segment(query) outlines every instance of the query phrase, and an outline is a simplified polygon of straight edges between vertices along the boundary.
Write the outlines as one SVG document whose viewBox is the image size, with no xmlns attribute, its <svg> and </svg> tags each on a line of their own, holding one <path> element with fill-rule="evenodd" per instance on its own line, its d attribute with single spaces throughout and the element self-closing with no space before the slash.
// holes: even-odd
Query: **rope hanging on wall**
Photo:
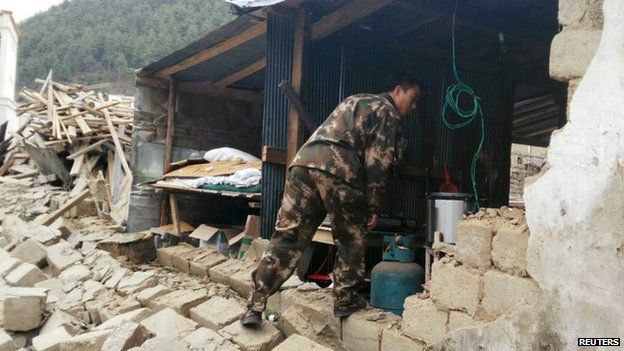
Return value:
<svg viewBox="0 0 624 351">
<path fill-rule="evenodd" d="M 458 7 L 458 1 L 456 1 L 452 21 L 452 70 L 455 82 L 447 87 L 441 113 L 442 118 L 445 125 L 452 130 L 463 128 L 469 125 L 476 119 L 480 119 L 480 141 L 471 161 L 471 180 L 473 192 L 478 209 L 480 209 L 480 203 L 477 189 L 476 172 L 477 163 L 485 140 L 485 127 L 480 98 L 474 94 L 474 89 L 462 81 L 457 70 L 456 59 L 456 46 L 455 37 L 456 15 Z M 453 123 L 447 119 L 447 109 L 450 109 L 461 118 L 460 122 Z M 467 94 L 472 103 L 468 108 L 463 108 L 460 104 L 460 99 L 463 94 Z"/>
</svg>

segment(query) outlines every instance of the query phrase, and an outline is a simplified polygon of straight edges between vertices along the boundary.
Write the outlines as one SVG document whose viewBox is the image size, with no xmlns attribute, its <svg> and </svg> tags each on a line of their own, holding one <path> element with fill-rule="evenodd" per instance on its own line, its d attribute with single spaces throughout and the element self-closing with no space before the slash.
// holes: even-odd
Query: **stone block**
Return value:
<svg viewBox="0 0 624 351">
<path fill-rule="evenodd" d="M 298 305 L 292 305 L 283 311 L 280 318 L 281 324 L 280 328 L 286 337 L 296 334 L 301 335 L 318 343 L 336 350 L 346 350 L 340 341 L 340 333 L 330 324 L 325 316 L 318 311 L 306 306 Z"/>
<path fill-rule="evenodd" d="M 18 267 L 21 263 L 21 261 L 15 258 L 11 257 L 7 258 L 4 258 L 0 263 L 0 276 L 4 277 L 8 274 L 14 269 Z"/>
<path fill-rule="evenodd" d="M 39 332 L 40 335 L 45 334 L 54 330 L 60 327 L 64 327 L 67 332 L 71 335 L 75 335 L 79 333 L 81 329 L 86 327 L 84 323 L 72 316 L 65 312 L 57 310 L 50 315 L 44 323 Z"/>
<path fill-rule="evenodd" d="M 231 259 L 224 262 L 209 269 L 209 273 L 210 281 L 213 282 L 228 285 L 230 284 L 230 277 L 242 270 L 246 268 L 246 264 L 245 262 L 233 259 Z"/>
<path fill-rule="evenodd" d="M 41 268 L 47 265 L 46 256 L 46 248 L 43 244 L 36 240 L 32 238 L 30 238 L 18 245 L 12 252 L 12 256 L 21 260 L 22 261 L 33 264 Z"/>
<path fill-rule="evenodd" d="M 567 27 L 575 28 L 598 29 L 603 29 L 603 21 L 602 8 L 603 0 L 559 0 L 559 6 L 558 17 L 559 23 Z"/>
<path fill-rule="evenodd" d="M 145 341 L 151 337 L 151 334 L 140 324 L 133 322 L 127 322 L 124 324 L 118 325 L 112 332 L 104 342 L 100 351 L 125 351 L 131 348 L 141 346 Z"/>
<path fill-rule="evenodd" d="M 230 277 L 229 282 L 229 286 L 235 291 L 242 297 L 246 299 L 250 296 L 253 286 L 252 273 L 256 268 L 255 264 L 254 266 L 249 268 L 243 269 L 235 273 Z"/>
<path fill-rule="evenodd" d="M 324 318 L 327 324 L 340 336 L 341 321 L 339 318 L 335 318 L 333 314 L 333 294 L 327 289 L 321 289 L 310 291 L 303 291 L 299 288 L 295 289 L 290 289 L 282 291 L 280 293 L 279 303 L 280 311 L 284 311 L 294 305 L 298 305 L 307 307 L 315 311 Z"/>
<path fill-rule="evenodd" d="M 17 348 L 15 343 L 11 336 L 7 334 L 4 330 L 0 329 L 0 351 L 15 351 Z"/>
<path fill-rule="evenodd" d="M 332 349 L 319 344 L 305 337 L 298 335 L 294 334 L 289 336 L 286 340 L 273 349 L 273 351 L 331 351 Z"/>
<path fill-rule="evenodd" d="M 345 347 L 350 350 L 367 351 L 377 351 L 381 341 L 383 329 L 401 320 L 394 314 L 375 309 L 370 309 L 356 312 L 347 318 L 343 319 L 342 328 L 342 342 Z"/>
<path fill-rule="evenodd" d="M 551 78 L 564 82 L 583 77 L 597 50 L 603 32 L 599 30 L 564 30 L 555 36 L 551 44 L 549 69 Z"/>
<path fill-rule="evenodd" d="M 44 288 L 49 289 L 49 295 L 53 295 L 60 300 L 64 300 L 66 295 L 65 291 L 63 289 L 63 285 L 59 278 L 52 278 L 36 283 L 33 287 L 40 288 Z"/>
<path fill-rule="evenodd" d="M 401 328 L 406 335 L 416 339 L 421 340 L 429 344 L 434 344 L 440 341 L 444 338 L 447 331 L 448 312 L 443 310 L 438 309 L 431 299 L 420 299 L 418 296 L 414 295 L 407 298 L 404 305 L 404 309 L 403 320 L 401 324 Z"/>
<path fill-rule="evenodd" d="M 106 340 L 111 334 L 113 330 L 105 330 L 103 331 L 94 331 L 79 335 L 67 340 L 61 342 L 59 346 L 59 351 L 87 351 L 100 350 L 102 346 Z"/>
<path fill-rule="evenodd" d="M 157 249 L 157 254 L 156 252 L 158 262 L 162 265 L 168 267 L 173 267 L 173 263 L 172 259 L 174 254 L 178 254 L 194 249 L 194 247 L 184 243 L 174 246 L 167 247 L 165 248 Z"/>
<path fill-rule="evenodd" d="M 209 270 L 214 267 L 226 261 L 227 259 L 226 257 L 220 254 L 216 250 L 212 253 L 208 254 L 190 262 L 190 273 L 195 276 L 199 278 L 205 278 L 209 277 Z"/>
<path fill-rule="evenodd" d="M 109 319 L 93 329 L 95 331 L 114 329 L 122 325 L 126 324 L 130 322 L 140 322 L 153 314 L 151 310 L 147 308 L 140 308 L 124 313 L 120 314 Z"/>
<path fill-rule="evenodd" d="M 195 291 L 187 290 L 176 290 L 157 298 L 152 302 L 147 303 L 148 307 L 156 311 L 158 311 L 166 308 L 170 308 L 188 318 L 190 309 L 199 305 L 206 301 L 209 298 L 204 290 Z"/>
<path fill-rule="evenodd" d="M 156 249 L 154 245 L 154 241 L 150 232 L 141 232 L 140 233 L 124 234 L 116 234 L 99 242 L 96 247 L 99 249 L 109 252 L 114 257 L 124 256 L 130 261 L 136 263 L 144 263 L 152 261 L 156 258 Z"/>
<path fill-rule="evenodd" d="M 82 289 L 83 293 L 82 300 L 83 303 L 92 300 L 97 297 L 98 294 L 105 290 L 106 290 L 103 284 L 93 280 L 88 280 L 83 284 Z"/>
<path fill-rule="evenodd" d="M 251 261 L 258 262 L 266 250 L 269 244 L 269 240 L 265 239 L 258 238 L 254 239 L 250 247 L 244 256 L 244 261 Z"/>
<path fill-rule="evenodd" d="M 449 311 L 449 320 L 448 327 L 449 331 L 458 329 L 463 328 L 469 328 L 481 325 L 485 322 L 483 321 L 474 319 L 474 318 L 467 314 L 463 312 L 455 311 Z"/>
<path fill-rule="evenodd" d="M 149 332 L 160 338 L 177 339 L 182 339 L 197 329 L 197 323 L 179 314 L 174 310 L 170 308 L 165 308 L 140 322 Z"/>
<path fill-rule="evenodd" d="M 103 323 L 113 318 L 118 315 L 133 311 L 142 308 L 141 304 L 134 298 L 132 296 L 124 299 L 118 297 L 108 305 L 98 311 L 100 319 Z"/>
<path fill-rule="evenodd" d="M 33 287 L 36 283 L 47 280 L 47 278 L 44 274 L 36 265 L 29 263 L 24 263 L 19 266 L 10 272 L 5 278 L 6 282 L 11 286 L 28 287 Z"/>
<path fill-rule="evenodd" d="M 132 274 L 121 279 L 116 289 L 121 294 L 127 295 L 139 292 L 147 288 L 155 286 L 158 283 L 153 271 L 137 271 Z"/>
<path fill-rule="evenodd" d="M 215 296 L 204 302 L 196 307 L 190 309 L 190 318 L 202 326 L 217 331 L 237 320 L 244 315 L 246 309 L 239 303 L 232 299 L 226 299 L 219 296 Z"/>
<path fill-rule="evenodd" d="M 28 331 L 37 328 L 41 325 L 47 296 L 47 290 L 38 288 L 9 288 L 6 292 L 4 300 L 3 318 L 5 330 L 12 331 Z"/>
<path fill-rule="evenodd" d="M 29 234 L 31 238 L 37 241 L 45 246 L 50 246 L 58 243 L 62 238 L 62 233 L 58 230 L 51 228 L 47 226 L 40 226 L 31 230 Z"/>
<path fill-rule="evenodd" d="M 493 228 L 492 223 L 488 220 L 469 219 L 467 220 L 462 220 L 458 223 L 456 235 L 456 243 L 455 247 L 457 260 L 466 265 L 478 268 L 488 268 L 491 264 L 491 245 L 493 234 Z"/>
<path fill-rule="evenodd" d="M 48 263 L 56 275 L 60 274 L 64 269 L 82 260 L 82 255 L 69 244 L 65 241 L 60 241 L 60 242 L 47 248 L 47 252 L 46 257 Z"/>
<path fill-rule="evenodd" d="M 187 342 L 180 340 L 176 340 L 169 338 L 156 337 L 147 340 L 139 347 L 132 348 L 128 351 L 168 351 L 187 350 L 189 346 Z"/>
<path fill-rule="evenodd" d="M 533 280 L 529 278 L 522 278 L 491 270 L 484 275 L 484 295 L 482 305 L 485 313 L 490 316 L 495 317 L 499 316 L 510 310 L 518 305 L 523 304 L 532 305 L 537 303 L 541 294 L 541 290 Z"/>
<path fill-rule="evenodd" d="M 80 264 L 77 264 L 70 266 L 63 271 L 58 277 L 62 282 L 83 282 L 93 277 L 93 273 L 85 266 Z"/>
<path fill-rule="evenodd" d="M 526 258 L 529 235 L 529 231 L 527 225 L 504 225 L 499 227 L 495 236 L 492 241 L 492 257 L 495 267 L 502 271 L 509 273 L 523 276 L 526 275 Z"/>
<path fill-rule="evenodd" d="M 198 248 L 194 247 L 191 249 L 182 251 L 174 252 L 172 255 L 172 263 L 174 268 L 181 272 L 190 273 L 190 262 L 194 260 L 202 257 L 209 254 L 209 251 L 207 251 L 203 248 Z"/>
<path fill-rule="evenodd" d="M 60 351 L 60 345 L 63 341 L 68 340 L 73 336 L 65 330 L 65 328 L 61 326 L 44 334 L 42 334 L 32 339 L 32 345 L 35 351 Z"/>
<path fill-rule="evenodd" d="M 241 323 L 237 321 L 222 329 L 219 333 L 225 337 L 230 339 L 244 351 L 267 351 L 271 350 L 279 344 L 283 339 L 282 333 L 271 323 L 265 320 L 263 320 L 261 325 L 256 328 L 249 328 L 243 327 Z"/>
<path fill-rule="evenodd" d="M 432 265 L 431 296 L 434 301 L 446 309 L 463 310 L 474 316 L 477 310 L 481 296 L 481 291 L 482 277 L 477 273 L 461 265 L 456 265 L 457 262 L 449 259 L 442 259 Z"/>
<path fill-rule="evenodd" d="M 199 328 L 182 340 L 187 342 L 191 348 L 202 350 L 236 351 L 240 351 L 240 348 L 214 331 L 206 328 Z"/>
<path fill-rule="evenodd" d="M 424 351 L 427 345 L 425 342 L 418 340 L 413 339 L 407 336 L 402 332 L 401 328 L 397 324 L 383 329 L 380 351 L 392 351 L 399 350 L 420 351 Z"/>
<path fill-rule="evenodd" d="M 167 294 L 171 292 L 169 288 L 161 285 L 157 285 L 143 290 L 137 294 L 136 298 L 143 306 L 147 306 L 149 302 L 154 300 L 159 297 Z"/>
</svg>

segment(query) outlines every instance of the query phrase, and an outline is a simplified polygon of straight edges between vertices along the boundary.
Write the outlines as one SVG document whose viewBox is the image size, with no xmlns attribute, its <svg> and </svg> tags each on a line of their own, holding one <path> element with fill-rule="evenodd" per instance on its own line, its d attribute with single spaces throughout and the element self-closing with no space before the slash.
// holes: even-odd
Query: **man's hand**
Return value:
<svg viewBox="0 0 624 351">
<path fill-rule="evenodd" d="M 377 214 L 372 214 L 367 224 L 367 228 L 369 231 L 374 229 L 377 226 L 378 216 Z"/>
</svg>

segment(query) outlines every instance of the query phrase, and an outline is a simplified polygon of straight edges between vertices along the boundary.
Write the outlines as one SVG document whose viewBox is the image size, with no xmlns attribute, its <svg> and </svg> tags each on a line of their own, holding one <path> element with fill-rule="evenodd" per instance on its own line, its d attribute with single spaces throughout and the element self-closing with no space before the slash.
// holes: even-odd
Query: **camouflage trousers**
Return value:
<svg viewBox="0 0 624 351">
<path fill-rule="evenodd" d="M 335 306 L 348 306 L 356 303 L 356 287 L 364 278 L 365 270 L 364 266 L 366 222 L 367 218 L 366 203 L 363 192 L 349 185 L 342 180 L 322 171 L 296 166 L 291 168 L 285 187 L 282 203 L 278 213 L 275 231 L 272 236 L 268 247 L 252 276 L 254 288 L 249 299 L 248 308 L 258 312 L 264 311 L 268 297 L 277 291 L 286 280 L 292 275 L 303 252 L 327 214 L 329 214 L 332 224 L 333 241 L 337 249 L 337 259 L 333 270 Z"/>
</svg>

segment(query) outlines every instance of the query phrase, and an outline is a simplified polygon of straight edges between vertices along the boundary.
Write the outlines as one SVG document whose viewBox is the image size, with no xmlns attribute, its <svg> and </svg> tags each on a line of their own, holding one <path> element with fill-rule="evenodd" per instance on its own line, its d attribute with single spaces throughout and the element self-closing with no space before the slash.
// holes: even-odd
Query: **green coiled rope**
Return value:
<svg viewBox="0 0 624 351">
<path fill-rule="evenodd" d="M 452 26 L 452 67 L 455 83 L 448 86 L 446 92 L 441 112 L 442 118 L 445 125 L 452 130 L 463 128 L 472 123 L 476 118 L 480 118 L 480 126 L 481 138 L 477 148 L 472 158 L 471 167 L 471 178 L 472 188 L 477 206 L 480 210 L 480 203 L 477 189 L 476 174 L 477 163 L 485 140 L 485 128 L 482 108 L 480 98 L 475 95 L 474 89 L 462 81 L 457 70 L 456 59 L 455 26 L 458 1 L 456 1 L 453 15 Z M 467 94 L 472 102 L 471 108 L 464 108 L 460 106 L 460 99 L 463 94 Z M 461 118 L 460 122 L 453 123 L 447 119 L 447 109 L 450 109 Z"/>
</svg>

